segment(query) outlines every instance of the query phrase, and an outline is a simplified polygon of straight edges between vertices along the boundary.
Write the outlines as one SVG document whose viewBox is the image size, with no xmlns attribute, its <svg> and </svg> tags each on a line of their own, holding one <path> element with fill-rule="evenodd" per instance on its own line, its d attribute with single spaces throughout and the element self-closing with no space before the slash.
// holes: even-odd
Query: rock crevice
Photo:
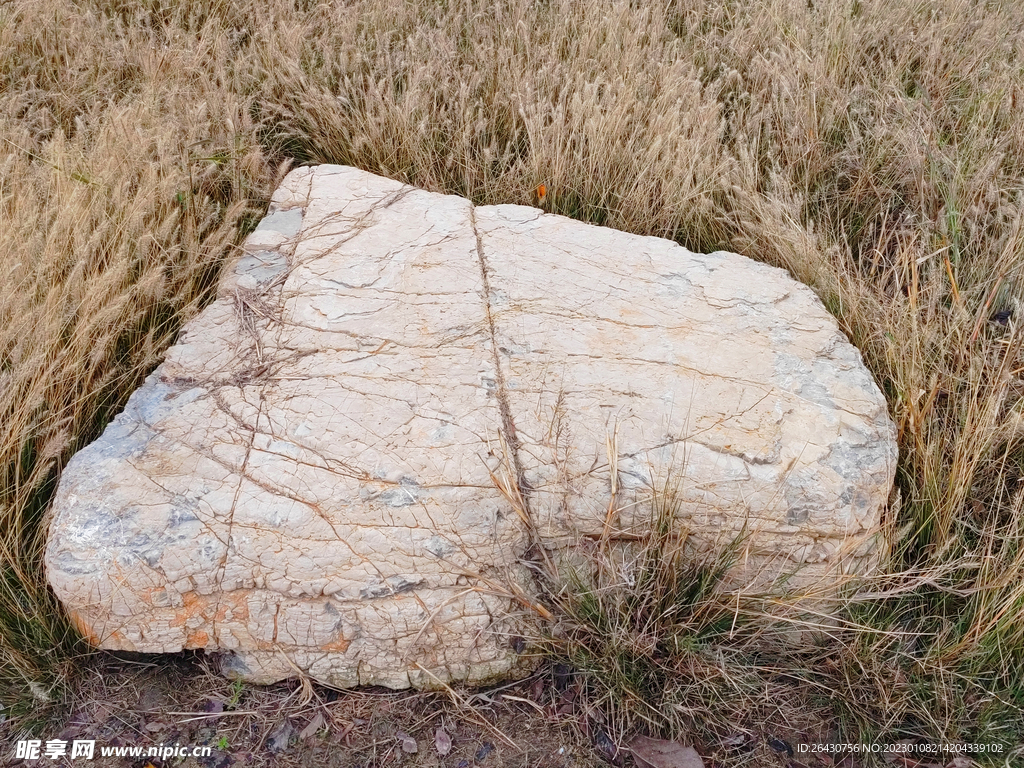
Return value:
<svg viewBox="0 0 1024 768">
<path fill-rule="evenodd" d="M 492 309 L 491 292 L 487 261 L 481 236 L 477 228 L 475 211 L 472 207 L 469 212 L 480 268 L 487 325 L 489 330 L 495 373 L 495 393 L 501 419 L 501 428 L 498 435 L 502 450 L 508 454 L 506 461 L 511 464 L 514 475 L 517 495 L 516 502 L 521 504 L 522 510 L 527 516 L 531 515 L 529 507 L 529 491 L 519 454 L 520 445 L 509 400 L 504 368 L 500 354 L 509 354 L 508 350 L 498 344 L 494 313 Z"/>
</svg>

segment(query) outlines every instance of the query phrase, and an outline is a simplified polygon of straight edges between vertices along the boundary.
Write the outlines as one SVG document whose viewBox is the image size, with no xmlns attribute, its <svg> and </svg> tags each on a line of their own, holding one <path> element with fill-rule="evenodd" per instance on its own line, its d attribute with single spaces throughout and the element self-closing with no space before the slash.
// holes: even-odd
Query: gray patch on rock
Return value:
<svg viewBox="0 0 1024 768">
<path fill-rule="evenodd" d="M 115 420 L 114 425 L 131 425 L 142 423 L 148 426 L 158 423 L 167 417 L 206 394 L 206 390 L 201 387 L 191 387 L 185 390 L 160 377 L 161 369 L 159 368 L 147 378 L 142 387 L 130 397 L 123 412 Z M 114 442 L 120 435 L 107 435 L 110 431 L 109 426 L 98 442 Z"/>
<path fill-rule="evenodd" d="M 851 441 L 848 435 L 846 440 L 833 445 L 827 456 L 823 457 L 820 463 L 830 468 L 849 482 L 839 499 L 841 505 L 852 509 L 854 516 L 859 520 L 866 520 L 870 515 L 873 502 L 871 495 L 858 487 L 858 481 L 866 475 L 885 474 L 897 458 L 890 442 L 883 439 Z"/>
<path fill-rule="evenodd" d="M 303 219 L 303 212 L 301 208 L 293 208 L 285 210 L 277 209 L 261 220 L 255 231 L 260 232 L 271 231 L 276 232 L 287 238 L 293 238 L 299 233 Z"/>
<path fill-rule="evenodd" d="M 628 489 L 649 489 L 653 487 L 652 481 L 649 477 L 638 471 L 625 470 L 620 467 L 618 481 L 621 487 Z"/>
<path fill-rule="evenodd" d="M 222 556 L 223 546 L 215 537 L 208 537 L 202 545 L 196 549 L 196 553 L 202 557 L 201 565 L 207 568 L 218 562 Z"/>
<path fill-rule="evenodd" d="M 800 525 L 807 522 L 811 514 L 811 509 L 804 505 L 799 506 L 792 506 L 787 510 L 786 521 L 787 525 Z"/>
<path fill-rule="evenodd" d="M 137 458 L 142 455 L 156 433 L 149 426 L 138 421 L 126 411 L 117 417 L 106 429 L 99 439 L 75 455 L 66 467 L 64 475 L 70 477 L 81 468 L 85 472 L 87 467 L 92 467 L 103 460 L 120 460 Z"/>
<path fill-rule="evenodd" d="M 54 558 L 54 563 L 59 567 L 61 571 L 71 575 L 79 576 L 90 575 L 106 570 L 107 565 L 90 559 L 77 557 L 71 551 L 65 550 L 61 550 Z"/>
<path fill-rule="evenodd" d="M 816 376 L 812 367 L 807 365 L 800 357 L 784 352 L 776 352 L 775 357 L 775 382 L 780 388 L 794 393 L 807 400 L 830 410 L 835 410 L 836 406 L 830 395 L 822 377 Z"/>
<path fill-rule="evenodd" d="M 172 506 L 168 521 L 168 528 L 173 529 L 185 526 L 192 528 L 191 523 L 200 523 L 200 519 L 196 513 L 197 506 L 195 500 L 180 495 L 176 495 L 171 502 Z M 188 535 L 189 532 L 181 532 L 179 536 Z"/>
<path fill-rule="evenodd" d="M 288 261 L 286 256 L 277 250 L 260 250 L 243 256 L 236 264 L 235 269 L 239 287 L 252 289 L 267 285 L 288 269 Z"/>
<path fill-rule="evenodd" d="M 441 558 L 447 556 L 455 547 L 445 539 L 435 534 L 424 545 L 424 549 L 436 557 Z"/>
<path fill-rule="evenodd" d="M 398 488 L 392 488 L 382 492 L 378 498 L 387 506 L 393 508 L 399 508 L 411 506 L 417 503 L 418 499 L 418 491 L 419 485 L 414 479 L 407 477 L 401 477 Z"/>
<path fill-rule="evenodd" d="M 856 478 L 860 476 L 865 468 L 873 468 L 881 457 L 877 452 L 865 453 L 864 449 L 855 443 L 845 442 L 840 442 L 833 445 L 827 455 L 819 462 L 832 469 L 843 478 Z"/>
<path fill-rule="evenodd" d="M 411 580 L 403 576 L 390 576 L 383 580 L 376 578 L 360 590 L 360 598 L 365 599 L 370 599 L 394 595 L 410 591 L 423 583 L 423 579 Z"/>
<path fill-rule="evenodd" d="M 793 526 L 803 526 L 820 514 L 820 510 L 828 509 L 835 503 L 821 492 L 822 485 L 813 468 L 806 468 L 790 472 L 785 481 L 783 497 L 786 504 L 785 524 Z"/>
</svg>

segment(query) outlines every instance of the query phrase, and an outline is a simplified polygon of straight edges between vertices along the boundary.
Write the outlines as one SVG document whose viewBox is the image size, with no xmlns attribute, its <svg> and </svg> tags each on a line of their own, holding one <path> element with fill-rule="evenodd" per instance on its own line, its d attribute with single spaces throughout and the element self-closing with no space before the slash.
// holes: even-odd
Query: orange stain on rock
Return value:
<svg viewBox="0 0 1024 768">
<path fill-rule="evenodd" d="M 205 618 L 204 615 L 208 607 L 208 598 L 203 597 L 198 595 L 194 592 L 187 592 L 182 595 L 183 605 L 176 613 L 175 617 L 171 621 L 169 626 L 174 627 L 179 627 L 183 626 L 190 620 L 197 617 Z"/>
<path fill-rule="evenodd" d="M 69 616 L 72 623 L 75 628 L 89 644 L 98 647 L 101 642 L 100 637 L 94 632 L 92 628 L 81 615 L 73 611 L 69 611 Z"/>
<path fill-rule="evenodd" d="M 322 650 L 330 652 L 344 652 L 347 650 L 351 643 L 343 637 L 339 637 L 338 639 L 322 646 Z"/>
<path fill-rule="evenodd" d="M 189 633 L 185 642 L 185 648 L 189 649 L 200 648 L 205 648 L 209 643 L 209 636 L 207 632 L 201 630 Z"/>
<path fill-rule="evenodd" d="M 249 618 L 248 601 L 247 603 L 248 593 L 242 590 L 238 590 L 227 594 L 220 595 L 219 598 L 218 608 L 214 618 L 218 622 L 223 622 L 229 619 L 228 615 L 230 611 L 230 619 L 237 621 L 244 621 Z"/>
</svg>

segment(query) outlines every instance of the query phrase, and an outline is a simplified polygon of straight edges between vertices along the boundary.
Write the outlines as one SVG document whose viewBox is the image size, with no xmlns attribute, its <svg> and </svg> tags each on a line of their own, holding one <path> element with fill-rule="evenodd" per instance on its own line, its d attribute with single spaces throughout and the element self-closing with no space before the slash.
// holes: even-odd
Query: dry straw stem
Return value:
<svg viewBox="0 0 1024 768">
<path fill-rule="evenodd" d="M 0 617 L 4 701 L 31 709 L 25 680 L 50 690 L 69 647 L 66 624 L 43 585 L 39 559 L 45 509 L 57 473 L 73 452 L 95 436 L 160 356 L 178 328 L 206 302 L 220 266 L 264 207 L 282 161 L 344 163 L 482 203 L 530 203 L 539 182 L 546 185 L 545 210 L 634 232 L 670 237 L 698 251 L 728 248 L 784 268 L 815 289 L 858 348 L 885 392 L 900 430 L 901 539 L 890 568 L 935 573 L 932 582 L 854 612 L 881 632 L 898 627 L 924 633 L 913 656 L 892 654 L 889 642 L 866 635 L 801 662 L 827 678 L 844 671 L 833 702 L 850 737 L 877 735 L 878 727 L 942 729 L 943 741 L 1015 741 L 1021 729 L 1003 718 L 1001 701 L 1024 703 L 1024 615 L 1021 511 L 1024 465 L 1019 307 L 1024 230 L 1023 7 L 999 0 L 755 0 L 586 3 L 575 0 L 442 0 L 145 2 L 11 0 L 0 4 L 0 276 Z M 876 704 L 873 676 L 888 683 L 885 717 Z M 976 697 L 965 677 L 994 693 Z"/>
<path fill-rule="evenodd" d="M 487 718 L 480 715 L 462 695 L 427 669 L 417 663 L 416 666 L 423 672 L 432 679 L 435 685 L 446 693 L 451 701 L 456 705 L 460 714 L 478 724 L 504 742 L 515 749 L 519 749 L 519 745 L 506 734 L 490 722 Z"/>
</svg>

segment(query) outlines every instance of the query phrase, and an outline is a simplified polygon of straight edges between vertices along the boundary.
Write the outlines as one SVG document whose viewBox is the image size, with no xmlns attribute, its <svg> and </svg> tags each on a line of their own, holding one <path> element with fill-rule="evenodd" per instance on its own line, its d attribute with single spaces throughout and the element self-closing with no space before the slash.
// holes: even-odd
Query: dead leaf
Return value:
<svg viewBox="0 0 1024 768">
<path fill-rule="evenodd" d="M 355 723 L 346 723 L 342 728 L 340 732 L 338 732 L 337 737 L 342 740 L 346 746 L 349 746 L 349 741 L 355 726 Z"/>
<path fill-rule="evenodd" d="M 581 712 L 578 717 L 579 726 L 584 736 L 591 737 L 591 730 L 590 719 L 585 715 L 587 714 Z"/>
<path fill-rule="evenodd" d="M 318 712 L 313 718 L 308 725 L 305 726 L 299 734 L 299 739 L 304 740 L 312 736 L 323 727 L 325 721 L 323 715 Z"/>
<path fill-rule="evenodd" d="M 575 703 L 578 692 L 575 686 L 568 688 L 562 692 L 556 705 L 555 714 L 560 715 L 570 715 L 574 713 L 576 709 Z"/>
<path fill-rule="evenodd" d="M 415 739 L 403 731 L 396 731 L 395 736 L 401 743 L 401 748 L 403 752 L 410 754 L 417 753 L 418 751 L 418 746 Z"/>
<path fill-rule="evenodd" d="M 452 745 L 452 741 L 449 735 L 445 732 L 443 728 L 438 727 L 435 732 L 434 740 L 435 748 L 438 754 L 443 757 L 447 755 L 451 749 Z"/>
<path fill-rule="evenodd" d="M 704 768 L 703 760 L 695 750 L 678 742 L 655 739 L 643 736 L 636 736 L 629 743 L 629 747 L 641 768 Z"/>
<path fill-rule="evenodd" d="M 530 697 L 533 701 L 540 702 L 545 689 L 545 679 L 539 677 L 533 681 L 530 686 L 529 693 Z"/>
</svg>

